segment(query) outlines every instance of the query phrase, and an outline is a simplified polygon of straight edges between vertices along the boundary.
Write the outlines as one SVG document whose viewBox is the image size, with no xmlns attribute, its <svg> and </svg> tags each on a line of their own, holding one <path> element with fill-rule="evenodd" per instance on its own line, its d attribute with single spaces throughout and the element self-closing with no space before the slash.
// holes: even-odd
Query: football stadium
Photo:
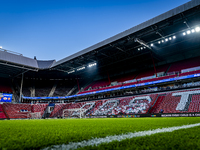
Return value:
<svg viewBox="0 0 200 150">
<path fill-rule="evenodd" d="M 90 149 L 186 149 L 200 149 L 200 71 L 200 0 L 192 0 L 188 2 L 140 24 L 115 35 L 92 46 L 59 60 L 39 60 L 35 58 L 26 57 L 21 54 L 1 48 L 0 53 L 0 121 L 1 128 L 0 133 L 0 149 Z"/>
</svg>

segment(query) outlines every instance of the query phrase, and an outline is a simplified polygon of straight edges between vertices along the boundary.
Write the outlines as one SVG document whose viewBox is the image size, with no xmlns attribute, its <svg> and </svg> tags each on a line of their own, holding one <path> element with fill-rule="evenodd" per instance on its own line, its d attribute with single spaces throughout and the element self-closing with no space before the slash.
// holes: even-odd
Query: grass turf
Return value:
<svg viewBox="0 0 200 150">
<path fill-rule="evenodd" d="M 99 119 L 67 119 L 45 120 L 1 120 L 0 123 L 1 130 L 0 131 L 0 149 L 35 149 L 44 148 L 48 146 L 55 145 L 72 142 L 76 142 L 90 139 L 94 137 L 105 137 L 111 135 L 118 135 L 124 133 L 132 132 L 141 131 L 160 128 L 167 127 L 177 126 L 196 123 L 200 123 L 200 118 L 196 117 L 191 118 L 187 117 L 186 118 L 182 117 L 183 118 L 121 118 Z M 175 131 L 171 133 L 162 133 L 150 136 L 142 137 L 135 138 L 126 140 L 121 142 L 114 142 L 107 144 L 102 144 L 97 147 L 86 147 L 82 149 L 85 149 L 140 149 L 152 149 L 157 147 L 171 149 L 175 149 L 183 147 L 183 148 L 190 147 L 191 143 L 195 148 L 200 148 L 198 143 L 200 143 L 198 136 L 200 127 L 195 127 L 195 128 L 183 130 Z M 179 144 L 180 139 L 183 144 Z"/>
</svg>

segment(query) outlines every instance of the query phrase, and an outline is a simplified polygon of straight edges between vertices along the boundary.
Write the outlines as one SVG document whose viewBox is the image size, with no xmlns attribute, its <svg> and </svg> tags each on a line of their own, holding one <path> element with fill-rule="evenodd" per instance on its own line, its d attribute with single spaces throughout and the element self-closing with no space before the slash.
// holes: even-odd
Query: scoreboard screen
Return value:
<svg viewBox="0 0 200 150">
<path fill-rule="evenodd" d="M 12 102 L 12 94 L 2 93 L 0 93 L 0 102 Z"/>
</svg>

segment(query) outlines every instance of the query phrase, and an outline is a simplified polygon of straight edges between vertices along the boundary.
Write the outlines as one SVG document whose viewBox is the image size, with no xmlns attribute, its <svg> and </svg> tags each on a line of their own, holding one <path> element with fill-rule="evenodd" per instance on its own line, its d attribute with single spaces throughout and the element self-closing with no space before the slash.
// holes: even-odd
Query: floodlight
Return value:
<svg viewBox="0 0 200 150">
<path fill-rule="evenodd" d="M 171 36 L 170 38 L 169 36 L 169 40 L 172 40 Z"/>
<path fill-rule="evenodd" d="M 196 27 L 195 29 L 197 33 L 198 32 L 200 31 L 200 27 Z"/>
<path fill-rule="evenodd" d="M 191 32 L 194 33 L 195 31 L 195 29 L 192 29 Z"/>
<path fill-rule="evenodd" d="M 159 44 L 162 42 L 158 41 L 158 45 Z"/>
<path fill-rule="evenodd" d="M 143 47 L 141 47 L 141 50 L 143 50 Z"/>
<path fill-rule="evenodd" d="M 138 51 L 140 51 L 140 48 L 138 48 Z"/>
<path fill-rule="evenodd" d="M 143 48 L 146 49 L 146 47 Z"/>
<path fill-rule="evenodd" d="M 153 46 L 153 43 L 150 45 Z"/>
<path fill-rule="evenodd" d="M 187 34 L 190 34 L 192 32 L 189 30 L 188 29 Z"/>
<path fill-rule="evenodd" d="M 186 34 L 184 31 L 183 33 L 184 37 Z"/>
<path fill-rule="evenodd" d="M 68 74 L 73 73 L 76 71 L 74 70 L 70 71 L 69 70 Z"/>
<path fill-rule="evenodd" d="M 93 64 L 89 64 L 88 67 L 91 67 L 96 65 L 96 63 L 91 63 Z"/>
<path fill-rule="evenodd" d="M 173 39 L 176 39 L 176 36 L 173 36 Z"/>
<path fill-rule="evenodd" d="M 167 42 L 168 40 L 166 37 L 165 41 Z"/>
<path fill-rule="evenodd" d="M 79 71 L 85 69 L 85 67 L 80 67 L 82 68 L 78 68 L 77 71 Z"/>
<path fill-rule="evenodd" d="M 164 43 L 164 40 L 162 40 L 162 43 Z"/>
</svg>

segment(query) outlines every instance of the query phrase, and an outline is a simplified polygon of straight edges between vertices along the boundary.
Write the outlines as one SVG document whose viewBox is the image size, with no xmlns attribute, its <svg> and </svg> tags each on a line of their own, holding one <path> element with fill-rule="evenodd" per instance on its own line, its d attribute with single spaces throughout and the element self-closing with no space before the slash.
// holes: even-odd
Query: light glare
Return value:
<svg viewBox="0 0 200 150">
<path fill-rule="evenodd" d="M 195 29 L 197 33 L 198 32 L 200 31 L 200 27 L 196 27 Z"/>
<path fill-rule="evenodd" d="M 192 32 L 189 30 L 188 29 L 187 34 L 190 34 Z"/>
<path fill-rule="evenodd" d="M 183 35 L 185 36 L 186 34 L 184 31 Z"/>
<path fill-rule="evenodd" d="M 192 29 L 191 32 L 194 33 L 195 31 L 195 29 Z"/>
</svg>

